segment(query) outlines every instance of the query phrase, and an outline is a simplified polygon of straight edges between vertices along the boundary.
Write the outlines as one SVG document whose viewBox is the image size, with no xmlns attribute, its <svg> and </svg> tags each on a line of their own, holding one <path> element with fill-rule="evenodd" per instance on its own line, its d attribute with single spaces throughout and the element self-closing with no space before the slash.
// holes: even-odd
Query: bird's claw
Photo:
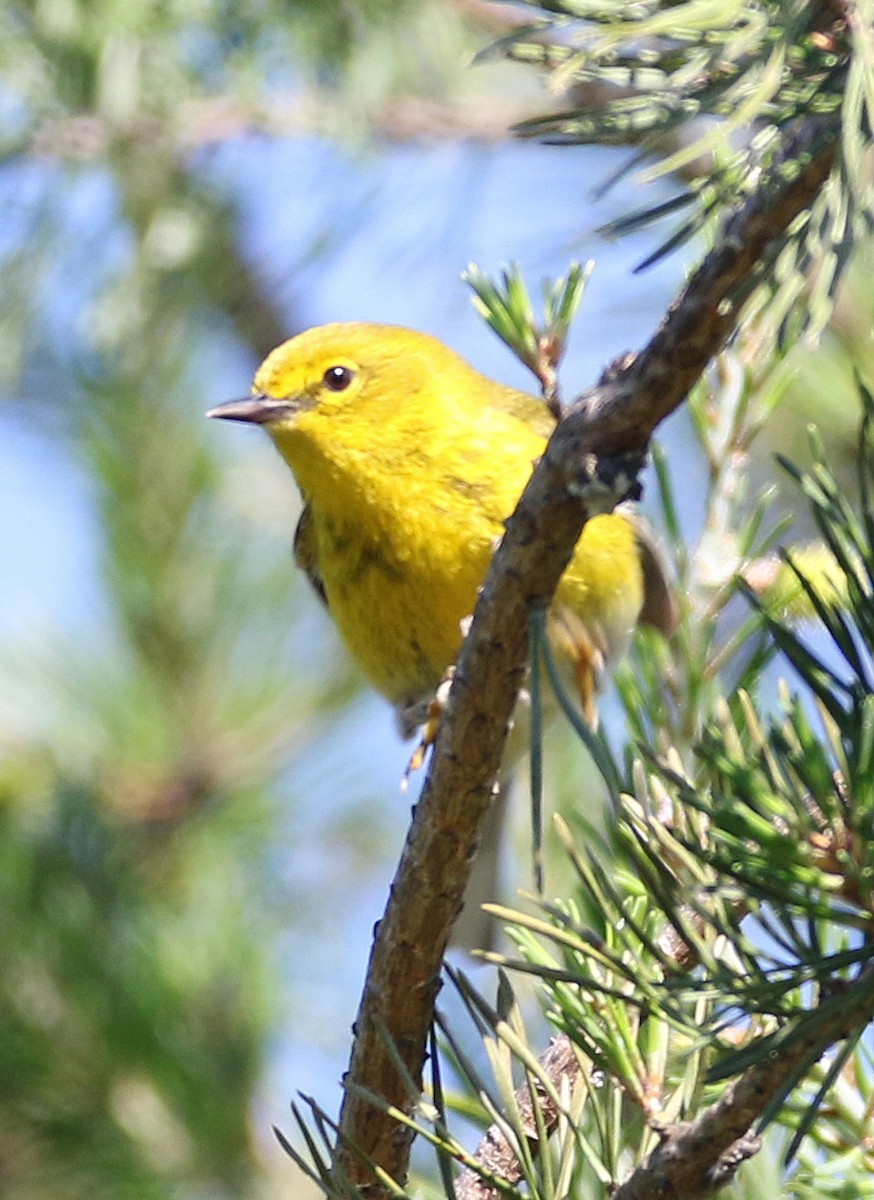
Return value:
<svg viewBox="0 0 874 1200">
<path fill-rule="evenodd" d="M 428 703 L 418 743 L 411 756 L 403 775 L 401 783 L 402 791 L 407 789 L 411 775 L 422 767 L 430 750 L 436 742 L 442 717 L 452 680 L 454 671 L 452 667 L 439 685 L 434 695 Z"/>
</svg>

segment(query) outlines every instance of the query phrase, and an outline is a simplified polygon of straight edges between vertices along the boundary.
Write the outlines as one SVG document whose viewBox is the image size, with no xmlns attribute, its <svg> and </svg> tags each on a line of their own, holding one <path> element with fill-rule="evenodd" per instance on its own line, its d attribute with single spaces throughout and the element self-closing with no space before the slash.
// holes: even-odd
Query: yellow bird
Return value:
<svg viewBox="0 0 874 1200">
<path fill-rule="evenodd" d="M 360 323 L 338 323 L 310 329 L 277 347 L 257 370 L 251 397 L 217 406 L 207 415 L 264 425 L 295 476 L 304 504 L 295 537 L 295 558 L 330 611 L 345 644 L 371 683 L 397 708 L 407 729 L 421 717 L 455 657 L 494 549 L 556 422 L 542 401 L 486 378 L 435 338 L 406 328 Z M 674 625 L 674 607 L 657 552 L 644 524 L 622 509 L 589 519 L 551 606 L 548 627 L 553 646 L 573 667 L 585 716 L 594 724 L 596 687 L 605 668 L 625 651 L 636 623 L 645 622 L 669 632 Z"/>
<path fill-rule="evenodd" d="M 295 476 L 304 504 L 295 537 L 295 558 L 330 611 L 346 645 L 372 684 L 402 712 L 430 699 L 459 650 L 464 620 L 470 614 L 496 545 L 555 423 L 542 400 L 487 379 L 435 338 L 406 328 L 360 323 L 338 323 L 310 329 L 273 350 L 256 373 L 252 397 L 216 406 L 207 415 L 264 425 Z M 549 616 L 553 644 L 573 661 L 586 713 L 592 719 L 598 681 L 603 669 L 623 653 L 638 621 L 671 631 L 674 606 L 652 538 L 640 519 L 623 509 L 587 522 L 571 563 L 560 584 Z"/>
</svg>

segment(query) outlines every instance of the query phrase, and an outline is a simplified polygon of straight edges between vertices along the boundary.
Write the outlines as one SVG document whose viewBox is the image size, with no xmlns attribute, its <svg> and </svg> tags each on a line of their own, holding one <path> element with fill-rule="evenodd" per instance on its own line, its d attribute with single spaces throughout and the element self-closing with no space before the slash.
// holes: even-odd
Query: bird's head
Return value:
<svg viewBox="0 0 874 1200">
<path fill-rule="evenodd" d="M 255 375 L 252 396 L 213 407 L 206 416 L 263 424 L 273 436 L 281 439 L 282 433 L 301 423 L 309 412 L 316 417 L 362 417 L 373 423 L 375 432 L 380 421 L 390 419 L 394 410 L 451 373 L 475 373 L 460 358 L 433 337 L 402 327 L 356 323 L 336 323 L 310 329 L 278 346 L 265 360 Z"/>
</svg>

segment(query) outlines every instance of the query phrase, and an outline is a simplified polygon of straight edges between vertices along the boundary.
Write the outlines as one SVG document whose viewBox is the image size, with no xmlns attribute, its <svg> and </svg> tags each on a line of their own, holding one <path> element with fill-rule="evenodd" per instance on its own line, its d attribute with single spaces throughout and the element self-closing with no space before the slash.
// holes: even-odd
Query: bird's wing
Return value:
<svg viewBox="0 0 874 1200">
<path fill-rule="evenodd" d="M 303 508 L 296 528 L 293 545 L 294 559 L 297 565 L 306 575 L 315 592 L 323 603 L 328 607 L 327 597 L 323 579 L 318 566 L 318 557 L 313 525 L 312 512 L 308 503 Z"/>
<path fill-rule="evenodd" d="M 620 510 L 633 526 L 637 538 L 643 575 L 644 595 L 643 604 L 637 623 L 656 628 L 667 637 L 675 631 L 678 620 L 678 608 L 674 592 L 669 581 L 665 559 L 652 528 L 641 516 L 628 506 L 622 505 Z"/>
</svg>

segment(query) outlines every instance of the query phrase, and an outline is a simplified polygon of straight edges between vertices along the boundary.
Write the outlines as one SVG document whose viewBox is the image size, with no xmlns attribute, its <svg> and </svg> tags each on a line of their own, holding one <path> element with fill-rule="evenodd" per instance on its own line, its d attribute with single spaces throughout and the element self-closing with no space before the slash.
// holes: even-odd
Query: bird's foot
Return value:
<svg viewBox="0 0 874 1200">
<path fill-rule="evenodd" d="M 440 724 L 454 673 L 454 668 L 450 668 L 445 677 L 438 686 L 434 695 L 423 710 L 422 702 L 409 706 L 401 711 L 400 716 L 402 727 L 412 732 L 419 725 L 420 734 L 418 743 L 410 758 L 401 781 L 402 791 L 407 789 L 411 775 L 422 767 L 430 750 L 436 742 Z"/>
</svg>

